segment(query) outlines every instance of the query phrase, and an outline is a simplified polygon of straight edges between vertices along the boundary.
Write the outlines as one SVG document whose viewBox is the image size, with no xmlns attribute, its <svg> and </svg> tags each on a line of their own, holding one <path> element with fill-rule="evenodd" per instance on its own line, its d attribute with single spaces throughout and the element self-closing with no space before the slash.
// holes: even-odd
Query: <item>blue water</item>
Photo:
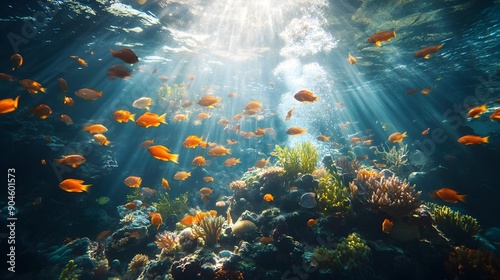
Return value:
<svg viewBox="0 0 500 280">
<path fill-rule="evenodd" d="M 7 273 L 9 279 L 35 279 L 36 271 L 46 267 L 47 254 L 67 238 L 96 237 L 101 231 L 119 229 L 117 206 L 125 204 L 132 190 L 122 183 L 130 175 L 143 177 L 143 185 L 163 193 L 161 177 L 169 179 L 171 198 L 187 192 L 189 207 L 211 210 L 219 198 L 233 195 L 227 184 L 238 179 L 261 158 L 271 158 L 271 165 L 278 160 L 270 155 L 276 145 L 289 146 L 311 140 L 322 156 L 370 155 L 363 165 L 374 167 L 371 160 L 376 158 L 369 146 L 392 147 L 386 138 L 393 132 L 406 132 L 409 158 L 402 177 L 407 177 L 413 172 L 436 172 L 429 185 L 416 185 L 424 200 L 444 204 L 476 218 L 484 229 L 498 227 L 498 162 L 500 146 L 499 123 L 488 118 L 499 106 L 499 56 L 500 9 L 497 1 L 285 1 L 150 1 L 134 1 L 2 1 L 0 16 L 1 45 L 0 72 L 14 76 L 14 81 L 0 81 L 0 99 L 20 97 L 18 110 L 0 116 L 2 157 L 0 171 L 6 173 L 8 168 L 15 168 L 17 213 L 16 244 L 18 273 Z M 167 124 L 145 129 L 132 123 L 118 123 L 111 116 L 117 110 L 129 110 L 138 117 L 146 111 L 132 107 L 132 102 L 141 97 L 151 97 L 155 103 L 150 112 L 167 115 Z M 140 60 L 131 66 L 132 78 L 111 80 L 105 76 L 110 66 L 126 63 L 110 55 L 109 49 L 131 48 Z M 207 157 L 207 150 L 182 148 L 182 143 L 189 134 L 232 148 L 231 156 Z M 155 160 L 140 144 L 150 138 L 179 155 L 179 164 Z M 467 196 L 467 203 L 451 204 L 431 199 L 427 193 L 442 188 L 452 188 Z M 65 178 L 79 178 L 92 185 L 88 193 L 66 193 L 57 186 Z M 178 85 L 183 86 L 192 105 L 184 109 L 181 100 L 161 99 L 157 93 Z M 106 125 L 109 146 L 99 146 L 82 127 L 94 123 Z M 75 169 L 53 165 L 53 160 L 74 153 L 83 155 L 87 162 Z M 231 119 L 253 100 L 259 100 L 264 106 L 258 117 L 247 117 L 238 122 Z M 396 37 L 378 47 L 366 41 L 371 34 L 386 30 L 396 30 Z M 456 140 L 466 134 L 489 136 L 489 144 L 465 146 Z M 41 83 L 47 93 L 29 94 L 17 81 L 30 78 Z M 93 88 L 104 93 L 97 101 L 86 101 L 73 94 L 81 88 Z M 221 97 L 223 102 L 213 109 L 203 108 L 196 103 L 206 93 Z M 414 58 L 412 54 L 424 47 L 442 44 L 443 48 L 427 60 Z M 233 131 L 237 123 L 245 133 L 261 128 L 271 128 L 275 131 L 260 137 L 245 138 Z M 319 96 L 316 103 L 301 103 L 292 98 L 300 89 L 307 89 Z M 54 113 L 44 120 L 31 115 L 29 109 L 42 103 L 50 106 Z M 488 110 L 477 119 L 466 119 L 468 109 L 486 103 Z M 215 190 L 209 203 L 201 201 L 198 190 L 206 185 Z M 292 125 L 307 128 L 307 134 L 291 137 L 284 132 Z M 12 72 L 10 55 L 20 53 L 24 59 L 23 65 Z M 367 146 L 349 144 L 352 137 L 369 137 L 373 142 Z M 206 156 L 208 163 L 202 168 L 194 167 L 190 162 L 197 155 Z M 175 181 L 172 176 L 179 171 L 189 171 L 193 175 L 185 181 Z M 226 168 L 222 163 L 229 157 L 241 158 L 242 164 Z M 69 86 L 68 92 L 62 93 L 57 83 L 57 78 L 64 78 Z M 196 114 L 207 111 L 212 117 L 195 124 Z M 61 114 L 68 114 L 75 124 L 68 126 L 59 120 Z M 176 123 L 172 118 L 179 113 L 189 114 L 188 120 Z M 74 98 L 75 106 L 69 107 L 63 104 L 64 95 Z M 69 56 L 78 56 L 88 63 L 87 68 L 78 64 Z M 330 142 L 321 142 L 315 139 L 320 134 L 330 136 Z M 0 208 L 8 205 L 7 193 L 2 193 Z M 290 121 L 283 120 L 292 106 L 296 109 Z M 96 204 L 96 199 L 105 196 L 111 200 L 103 205 Z M 346 59 L 349 52 L 358 60 L 351 66 Z M 222 117 L 231 121 L 227 127 L 217 123 Z M 204 176 L 214 176 L 215 183 L 204 183 Z M 420 90 L 432 86 L 430 94 L 422 95 Z M 226 139 L 236 139 L 238 144 L 227 146 Z M 35 207 L 32 202 L 40 196 L 43 202 Z M 405 93 L 411 88 L 419 89 L 412 96 Z M 233 98 L 226 97 L 231 91 L 238 94 Z M 151 232 L 149 238 L 153 243 L 155 234 Z M 8 218 L 3 208 L 2 219 Z M 430 134 L 421 135 L 429 127 Z"/>
</svg>

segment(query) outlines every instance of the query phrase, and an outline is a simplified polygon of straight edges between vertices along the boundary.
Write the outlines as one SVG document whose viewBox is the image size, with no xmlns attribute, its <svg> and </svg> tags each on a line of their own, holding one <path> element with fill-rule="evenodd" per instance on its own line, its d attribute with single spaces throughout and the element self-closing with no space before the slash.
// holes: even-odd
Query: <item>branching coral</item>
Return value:
<svg viewBox="0 0 500 280">
<path fill-rule="evenodd" d="M 454 251 L 450 253 L 446 266 L 447 270 L 457 279 L 500 279 L 500 259 L 493 252 L 482 249 L 471 249 L 460 246 L 456 247 Z"/>
<path fill-rule="evenodd" d="M 225 218 L 221 216 L 217 216 L 215 217 L 211 215 L 208 215 L 203 218 L 199 224 L 193 224 L 192 229 L 194 234 L 199 237 L 203 239 L 205 243 L 205 247 L 213 247 L 216 245 L 219 238 L 222 232 L 223 226 L 225 222 Z"/>
<path fill-rule="evenodd" d="M 405 180 L 402 181 L 394 175 L 388 178 L 383 177 L 382 173 L 378 173 L 373 171 L 360 170 L 353 182 L 348 183 L 354 198 L 355 196 L 364 204 L 370 207 L 371 211 L 382 211 L 396 218 L 404 217 L 410 214 L 421 205 L 420 192 L 415 190 L 414 186 L 412 186 Z"/>
<path fill-rule="evenodd" d="M 141 270 L 142 269 L 146 266 L 149 261 L 149 259 L 147 255 L 142 254 L 138 254 L 134 256 L 129 264 L 128 269 L 128 271 L 129 273 L 134 272 L 137 270 Z"/>
<path fill-rule="evenodd" d="M 188 194 L 187 192 L 172 200 L 170 200 L 167 192 L 161 195 L 157 202 L 152 203 L 155 208 L 156 208 L 158 213 L 163 217 L 167 217 L 172 214 L 176 214 L 180 216 L 188 211 Z"/>
<path fill-rule="evenodd" d="M 329 268 L 327 267 L 333 267 L 338 270 L 345 272 L 355 271 L 366 265 L 369 260 L 370 249 L 366 244 L 366 242 L 355 233 L 351 233 L 347 238 L 341 238 L 338 244 L 333 250 L 322 247 L 317 248 L 314 253 L 314 258 L 321 267 Z"/>
<path fill-rule="evenodd" d="M 383 146 L 381 151 L 378 147 L 374 147 L 374 152 L 382 157 L 383 160 L 388 164 L 388 168 L 395 173 L 399 175 L 400 167 L 407 164 L 408 159 L 407 158 L 408 150 L 406 144 L 400 144 L 398 149 L 395 145 L 390 149 Z"/>
<path fill-rule="evenodd" d="M 159 234 L 156 235 L 156 239 L 155 242 L 158 248 L 162 250 L 163 251 L 168 251 L 173 250 L 174 246 L 178 244 L 178 240 L 177 236 L 174 232 L 164 231 L 163 233 Z"/>
<path fill-rule="evenodd" d="M 273 166 L 263 169 L 258 175 L 262 178 L 261 179 L 267 182 L 278 182 L 281 180 L 281 176 L 285 174 L 285 169 L 281 167 L 277 166 Z"/>
<path fill-rule="evenodd" d="M 346 157 L 342 157 L 337 159 L 335 165 L 340 169 L 342 174 L 355 174 L 362 166 L 358 160 L 356 159 L 350 160 Z"/>
<path fill-rule="evenodd" d="M 303 174 L 312 173 L 315 169 L 319 158 L 319 154 L 315 146 L 310 142 L 304 142 L 297 144 L 294 148 L 282 147 L 276 145 L 275 149 L 276 149 L 278 159 L 280 165 L 282 165 L 286 172 L 286 175 L 290 177 L 293 180 L 297 178 L 299 174 Z"/>
<path fill-rule="evenodd" d="M 343 186 L 342 181 L 338 173 L 332 173 L 321 168 L 322 172 L 316 171 L 313 173 L 317 176 L 316 178 L 319 182 L 316 192 L 318 202 L 318 206 L 326 212 L 331 213 L 336 212 L 340 212 L 351 213 L 352 209 L 347 188 Z"/>
<path fill-rule="evenodd" d="M 468 215 L 461 214 L 460 212 L 452 210 L 450 207 L 438 205 L 433 203 L 425 203 L 426 206 L 429 207 L 429 211 L 438 229 L 444 233 L 448 237 L 459 244 L 465 244 L 473 240 L 473 236 L 477 234 L 481 231 L 481 227 L 476 219 Z"/>
</svg>

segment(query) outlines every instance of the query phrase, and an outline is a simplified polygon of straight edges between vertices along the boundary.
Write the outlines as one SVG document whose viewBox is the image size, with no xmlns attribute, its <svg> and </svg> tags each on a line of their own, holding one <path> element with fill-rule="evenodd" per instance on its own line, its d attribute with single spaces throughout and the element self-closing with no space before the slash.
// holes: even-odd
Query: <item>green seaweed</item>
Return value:
<svg viewBox="0 0 500 280">
<path fill-rule="evenodd" d="M 136 200 L 140 200 L 140 188 L 134 188 L 131 194 L 129 194 L 125 197 L 128 199 L 126 200 L 130 202 Z"/>
<path fill-rule="evenodd" d="M 279 162 L 277 163 L 285 169 L 285 175 L 287 179 L 293 180 L 297 179 L 300 174 L 309 174 L 313 172 L 316 168 L 318 162 L 319 154 L 315 146 L 310 142 L 303 142 L 298 144 L 291 148 L 286 147 L 281 147 L 278 145 L 275 146 L 276 151 Z"/>
<path fill-rule="evenodd" d="M 393 147 L 389 149 L 383 146 L 381 150 L 377 147 L 375 147 L 375 154 L 379 154 L 388 165 L 388 168 L 396 174 L 400 175 L 401 167 L 407 164 L 408 160 L 408 152 L 407 145 L 399 143 L 399 148 Z"/>
<path fill-rule="evenodd" d="M 61 272 L 59 278 L 59 280 L 78 280 L 78 276 L 79 276 L 76 272 L 77 266 L 74 262 L 74 260 L 69 260 L 65 267 Z"/>
<path fill-rule="evenodd" d="M 322 176 L 318 179 L 319 183 L 316 192 L 317 197 L 318 201 L 318 206 L 324 211 L 328 213 L 341 212 L 348 213 L 352 213 L 352 208 L 351 203 L 349 197 L 349 191 L 343 184 L 339 174 L 335 172 L 324 172 Z"/>
<path fill-rule="evenodd" d="M 188 210 L 188 192 L 184 193 L 174 199 L 170 200 L 168 192 L 163 194 L 159 196 L 158 202 L 152 202 L 153 206 L 157 209 L 157 212 L 161 214 L 162 217 L 167 217 L 173 214 L 175 214 L 179 216 L 183 216 Z"/>
</svg>

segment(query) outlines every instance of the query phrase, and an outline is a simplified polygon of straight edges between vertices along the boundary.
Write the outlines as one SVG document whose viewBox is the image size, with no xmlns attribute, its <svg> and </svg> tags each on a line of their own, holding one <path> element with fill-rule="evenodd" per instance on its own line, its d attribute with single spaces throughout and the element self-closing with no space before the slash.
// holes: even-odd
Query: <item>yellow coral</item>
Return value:
<svg viewBox="0 0 500 280">
<path fill-rule="evenodd" d="M 142 269 L 147 265 L 149 261 L 149 257 L 147 255 L 141 254 L 136 254 L 132 259 L 128 267 L 128 272 L 133 272 L 137 270 Z"/>
<path fill-rule="evenodd" d="M 286 171 L 286 175 L 292 180 L 296 179 L 300 174 L 312 173 L 316 168 L 319 156 L 319 154 L 315 146 L 310 142 L 303 142 L 298 144 L 292 148 L 285 147 L 281 147 L 277 145 L 275 147 L 280 166 L 281 164 Z"/>
<path fill-rule="evenodd" d="M 319 171 L 315 171 L 316 176 L 319 181 L 318 188 L 316 192 L 318 200 L 318 206 L 322 209 L 327 212 L 335 212 L 339 211 L 347 213 L 351 213 L 352 209 L 348 194 L 347 188 L 343 187 L 342 181 L 337 173 L 332 174 L 324 169 L 321 172 L 321 168 Z"/>
</svg>

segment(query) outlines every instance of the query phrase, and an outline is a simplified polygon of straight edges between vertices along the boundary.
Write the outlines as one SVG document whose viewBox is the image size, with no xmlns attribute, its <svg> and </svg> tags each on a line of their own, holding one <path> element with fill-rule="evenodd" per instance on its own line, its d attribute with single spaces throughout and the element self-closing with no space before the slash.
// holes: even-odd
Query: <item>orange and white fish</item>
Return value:
<svg viewBox="0 0 500 280">
<path fill-rule="evenodd" d="M 357 62 L 356 58 L 349 53 L 348 54 L 348 59 L 347 57 L 348 62 L 352 65 L 356 64 Z"/>
<path fill-rule="evenodd" d="M 150 110 L 150 106 L 154 105 L 154 104 L 151 98 L 147 97 L 141 97 L 133 102 L 132 105 L 135 108 Z"/>
</svg>

